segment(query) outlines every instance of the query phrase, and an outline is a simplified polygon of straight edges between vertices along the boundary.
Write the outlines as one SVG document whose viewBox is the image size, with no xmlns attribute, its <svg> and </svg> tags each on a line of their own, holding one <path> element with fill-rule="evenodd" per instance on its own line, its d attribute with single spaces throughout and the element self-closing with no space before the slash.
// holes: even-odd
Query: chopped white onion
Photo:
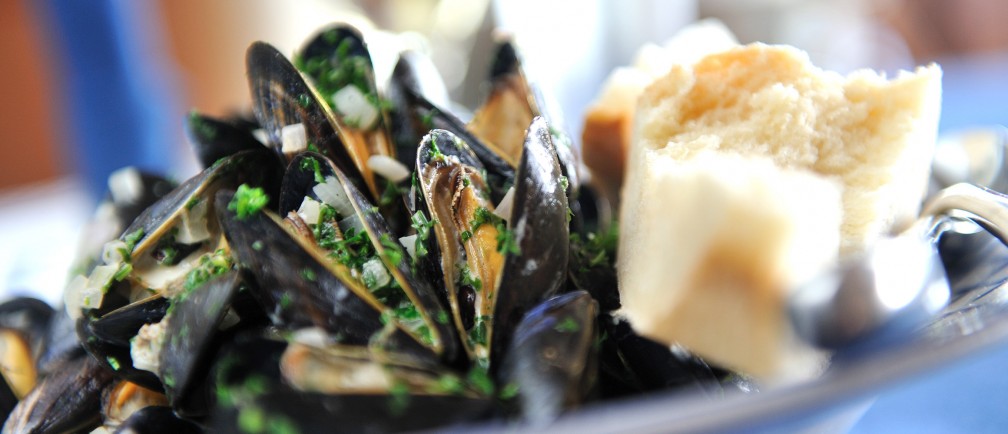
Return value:
<svg viewBox="0 0 1008 434">
<path fill-rule="evenodd" d="M 143 189 L 143 185 L 140 173 L 136 168 L 130 167 L 126 167 L 115 171 L 108 177 L 108 185 L 110 194 L 115 203 L 134 203 L 138 201 L 142 195 Z"/>
<path fill-rule="evenodd" d="M 337 111 L 342 115 L 345 122 L 363 130 L 369 129 L 373 126 L 379 115 L 377 108 L 369 101 L 364 93 L 354 85 L 347 85 L 336 92 L 332 95 L 332 99 Z"/>
<path fill-rule="evenodd" d="M 160 363 L 160 353 L 164 345 L 167 326 L 170 316 L 166 316 L 160 322 L 151 324 L 144 324 L 139 330 L 136 336 L 131 340 L 130 353 L 133 363 L 134 368 L 156 373 L 158 371 Z"/>
<path fill-rule="evenodd" d="M 76 320 L 82 317 L 82 301 L 84 298 L 83 293 L 88 283 L 88 278 L 83 275 L 76 275 L 68 284 L 64 292 L 64 302 L 66 310 L 71 319 Z"/>
<path fill-rule="evenodd" d="M 306 129 L 302 123 L 295 124 L 284 126 L 281 130 L 281 149 L 284 154 L 292 155 L 303 151 L 307 149 L 307 142 Z"/>
<path fill-rule="evenodd" d="M 325 348 L 328 344 L 329 338 L 326 331 L 318 327 L 307 327 L 296 330 L 292 333 L 291 340 L 298 343 L 318 348 Z"/>
<path fill-rule="evenodd" d="M 108 287 L 117 271 L 118 271 L 121 265 L 120 263 L 113 263 L 115 264 L 100 265 L 95 267 L 88 279 L 87 290 L 94 288 L 100 294 L 104 293 L 104 289 Z M 100 302 L 100 297 L 98 301 Z M 84 304 L 89 304 L 85 302 Z"/>
<path fill-rule="evenodd" d="M 494 214 L 500 218 L 506 220 L 510 220 L 513 206 L 514 194 L 514 187 L 512 186 L 505 194 L 498 205 L 495 207 Z"/>
<path fill-rule="evenodd" d="M 262 144 L 267 145 L 270 141 L 268 135 L 264 129 L 260 128 L 251 131 L 252 136 Z"/>
<path fill-rule="evenodd" d="M 366 161 L 369 168 L 379 175 L 395 183 L 399 183 L 409 178 L 411 174 L 410 169 L 395 159 L 384 155 L 373 155 Z"/>
<path fill-rule="evenodd" d="M 130 252 L 126 243 L 118 239 L 115 239 L 104 244 L 102 254 L 102 260 L 104 264 L 118 264 L 126 260 Z"/>
<path fill-rule="evenodd" d="M 186 244 L 192 244 L 206 240 L 211 237 L 208 227 L 207 216 L 209 200 L 203 199 L 197 201 L 191 208 L 184 211 L 181 215 L 181 221 L 177 226 L 176 241 Z"/>
<path fill-rule="evenodd" d="M 340 216 L 347 216 L 354 215 L 355 213 L 349 198 L 344 190 L 342 185 L 338 179 L 332 176 L 325 178 L 324 182 L 313 187 L 313 191 L 321 201 L 333 207 Z"/>
<path fill-rule="evenodd" d="M 341 231 L 345 233 L 348 233 L 350 229 L 353 229 L 355 233 L 360 233 L 366 230 L 365 229 L 358 216 L 354 215 L 349 216 L 341 220 L 337 223 Z"/>
<path fill-rule="evenodd" d="M 405 249 L 409 255 L 413 260 L 416 260 L 415 245 L 417 237 L 417 233 L 399 238 L 399 242 Z"/>
<path fill-rule="evenodd" d="M 318 224 L 320 216 L 320 203 L 309 197 L 305 197 L 302 202 L 297 212 L 297 213 L 304 222 L 308 224 Z"/>
<path fill-rule="evenodd" d="M 391 277 L 380 259 L 376 258 L 372 258 L 364 263 L 362 266 L 362 279 L 369 288 L 376 288 L 381 287 L 387 284 L 391 281 Z"/>
</svg>

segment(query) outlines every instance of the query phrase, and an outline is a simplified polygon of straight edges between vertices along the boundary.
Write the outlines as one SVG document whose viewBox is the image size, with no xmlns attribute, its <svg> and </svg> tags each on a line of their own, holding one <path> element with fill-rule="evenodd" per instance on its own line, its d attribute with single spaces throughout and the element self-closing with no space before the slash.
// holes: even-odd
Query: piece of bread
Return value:
<svg viewBox="0 0 1008 434">
<path fill-rule="evenodd" d="M 642 166 L 631 175 L 647 187 L 641 200 L 624 201 L 620 241 L 619 283 L 622 294 L 623 311 L 637 331 L 661 342 L 678 343 L 720 365 L 730 367 L 763 378 L 818 373 L 822 357 L 796 346 L 787 326 L 784 305 L 785 289 L 799 283 L 834 261 L 839 247 L 840 186 L 806 171 L 777 168 L 769 158 L 703 151 L 689 161 L 678 160 L 666 149 L 644 150 Z"/>
<path fill-rule="evenodd" d="M 591 171 L 597 186 L 611 193 L 617 192 L 623 180 L 626 159 L 632 138 L 635 108 L 639 97 L 645 88 L 655 80 L 668 72 L 672 65 L 681 64 L 689 65 L 709 54 L 722 51 L 738 45 L 736 38 L 719 20 L 707 19 L 693 24 L 684 28 L 662 46 L 647 44 L 639 48 L 632 65 L 615 69 L 607 79 L 596 99 L 586 111 L 582 139 L 583 158 L 586 165 Z"/>
<path fill-rule="evenodd" d="M 858 252 L 894 227 L 915 217 L 925 190 L 939 116 L 941 70 L 936 66 L 923 67 L 890 80 L 871 71 L 858 71 L 846 77 L 813 67 L 806 54 L 794 48 L 754 44 L 707 56 L 694 65 L 677 65 L 647 88 L 638 102 L 634 133 L 622 195 L 618 273 L 625 314 L 639 333 L 670 343 L 678 343 L 719 364 L 765 378 L 796 377 L 810 372 L 795 372 L 795 365 L 812 366 L 810 353 L 793 341 L 783 304 L 789 289 L 842 256 Z"/>
</svg>

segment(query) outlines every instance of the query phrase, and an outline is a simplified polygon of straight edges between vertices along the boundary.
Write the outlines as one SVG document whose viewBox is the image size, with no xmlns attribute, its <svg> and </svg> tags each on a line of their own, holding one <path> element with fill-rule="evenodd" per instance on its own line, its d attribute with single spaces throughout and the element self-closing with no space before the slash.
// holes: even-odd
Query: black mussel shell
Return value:
<svg viewBox="0 0 1008 434">
<path fill-rule="evenodd" d="M 327 259 L 306 241 L 289 232 L 272 212 L 263 211 L 241 218 L 226 208 L 234 193 L 221 191 L 217 196 L 218 216 L 225 235 L 238 261 L 255 279 L 255 287 L 260 289 L 254 295 L 277 326 L 292 330 L 307 327 L 320 327 L 339 342 L 352 345 L 365 345 L 383 330 L 382 314 L 385 309 L 362 285 L 358 285 L 349 274 L 349 270 Z M 420 357 L 432 357 L 433 353 L 400 328 L 396 327 L 386 339 L 389 346 Z"/>
<path fill-rule="evenodd" d="M 204 168 L 211 166 L 220 159 L 244 151 L 257 149 L 264 146 L 252 134 L 250 130 L 224 120 L 218 119 L 192 111 L 186 119 L 185 128 L 198 159 Z"/>
<path fill-rule="evenodd" d="M 530 126 L 516 178 L 513 207 L 507 226 L 521 254 L 508 254 L 499 280 L 497 300 L 493 316 L 491 351 L 491 368 L 498 364 L 511 340 L 514 329 L 528 310 L 560 289 L 566 279 L 569 251 L 568 205 L 566 193 L 560 177 L 560 169 L 548 126 L 542 118 L 536 118 Z"/>
<path fill-rule="evenodd" d="M 80 357 L 63 361 L 60 366 L 38 384 L 13 410 L 3 426 L 3 432 L 36 432 L 40 433 L 57 432 L 87 432 L 101 425 L 101 403 L 102 391 L 114 381 L 112 371 L 105 368 L 90 356 L 82 355 Z"/>
<path fill-rule="evenodd" d="M 501 375 L 505 384 L 513 384 L 517 386 L 523 417 L 534 423 L 543 423 L 554 419 L 563 412 L 579 405 L 585 401 L 595 382 L 597 373 L 596 320 L 598 305 L 587 292 L 579 291 L 560 295 L 547 300 L 528 312 L 515 329 L 514 338 L 504 359 Z"/>
<path fill-rule="evenodd" d="M 170 407 L 158 406 L 148 406 L 135 412 L 123 422 L 113 433 L 118 434 L 197 434 L 205 431 L 194 423 L 176 416 Z"/>
</svg>

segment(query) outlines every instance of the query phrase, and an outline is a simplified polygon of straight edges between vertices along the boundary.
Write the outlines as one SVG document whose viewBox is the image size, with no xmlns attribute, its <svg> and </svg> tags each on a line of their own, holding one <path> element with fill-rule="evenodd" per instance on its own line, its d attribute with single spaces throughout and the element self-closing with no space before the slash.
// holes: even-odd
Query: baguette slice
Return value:
<svg viewBox="0 0 1008 434">
<path fill-rule="evenodd" d="M 618 270 L 625 314 L 638 332 L 667 343 L 679 343 L 716 363 L 766 379 L 787 379 L 813 375 L 818 362 L 814 352 L 794 341 L 783 305 L 790 289 L 842 256 L 859 252 L 883 235 L 916 216 L 925 189 L 936 133 L 940 101 L 940 69 L 934 64 L 889 80 L 871 71 L 858 71 L 846 77 L 813 67 L 806 54 L 794 48 L 753 44 L 705 57 L 694 65 L 677 65 L 646 89 L 638 102 L 634 132 L 622 194 Z"/>
</svg>

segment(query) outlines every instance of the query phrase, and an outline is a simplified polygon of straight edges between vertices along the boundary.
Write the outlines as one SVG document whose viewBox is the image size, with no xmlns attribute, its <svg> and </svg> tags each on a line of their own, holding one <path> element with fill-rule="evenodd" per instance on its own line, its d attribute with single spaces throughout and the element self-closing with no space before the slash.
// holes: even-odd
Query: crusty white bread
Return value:
<svg viewBox="0 0 1008 434">
<path fill-rule="evenodd" d="M 918 68 L 915 73 L 904 72 L 891 81 L 873 71 L 861 70 L 846 77 L 814 67 L 804 52 L 790 47 L 753 44 L 706 57 L 692 67 L 677 66 L 646 89 L 640 101 L 636 142 L 633 150 L 668 148 L 676 158 L 687 159 L 700 148 L 771 157 L 779 167 L 804 169 L 842 181 L 844 212 L 841 247 L 843 253 L 859 251 L 879 236 L 915 217 L 925 192 L 940 111 L 941 71 L 937 65 Z"/>
<path fill-rule="evenodd" d="M 754 44 L 707 56 L 693 65 L 677 65 L 645 89 L 639 101 L 622 197 L 618 273 L 625 314 L 638 332 L 668 343 L 678 343 L 717 363 L 764 378 L 802 377 L 814 372 L 812 352 L 795 343 L 786 320 L 784 304 L 788 289 L 843 255 L 856 253 L 901 222 L 915 216 L 925 189 L 939 115 L 941 70 L 936 66 L 923 67 L 890 80 L 871 71 L 858 71 L 846 77 L 813 67 L 805 53 L 793 48 Z"/>
<path fill-rule="evenodd" d="M 738 45 L 734 36 L 720 21 L 709 19 L 692 24 L 683 29 L 663 45 L 645 44 L 636 54 L 633 65 L 616 68 L 607 79 L 596 99 L 586 111 L 582 136 L 583 158 L 594 178 L 596 186 L 608 190 L 618 191 L 623 179 L 627 155 L 632 137 L 635 107 L 643 90 L 655 80 L 668 72 L 673 64 L 692 64 L 708 54 L 719 52 Z"/>
<path fill-rule="evenodd" d="M 678 160 L 667 149 L 645 150 L 641 167 L 631 175 L 646 185 L 643 198 L 624 201 L 619 270 L 623 310 L 636 330 L 661 342 L 678 343 L 720 365 L 727 366 L 763 378 L 800 375 L 818 371 L 821 359 L 810 350 L 797 350 L 786 322 L 783 288 L 792 287 L 834 261 L 839 244 L 840 186 L 806 171 L 779 169 L 770 159 L 702 151 L 690 161 Z"/>
</svg>

